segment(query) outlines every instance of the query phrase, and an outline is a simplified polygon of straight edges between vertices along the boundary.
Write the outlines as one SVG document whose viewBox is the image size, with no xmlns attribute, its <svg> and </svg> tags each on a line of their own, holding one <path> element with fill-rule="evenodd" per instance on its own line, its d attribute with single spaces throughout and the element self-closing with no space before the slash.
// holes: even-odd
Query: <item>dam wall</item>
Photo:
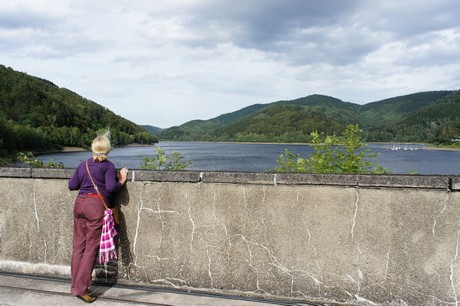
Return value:
<svg viewBox="0 0 460 306">
<path fill-rule="evenodd" d="M 458 305 L 460 290 L 460 257 L 459 253 L 460 231 L 460 176 L 394 175 L 352 175 L 170 171 L 130 170 L 128 183 L 115 197 L 114 203 L 121 208 L 122 224 L 118 227 L 117 246 L 119 259 L 104 266 L 97 266 L 95 277 L 102 280 L 148 286 L 161 286 L 264 297 L 323 302 L 344 302 L 360 305 Z M 72 247 L 73 205 L 77 192 L 68 190 L 67 183 L 75 169 L 0 168 L 0 267 L 2 271 L 70 277 L 70 262 Z"/>
</svg>

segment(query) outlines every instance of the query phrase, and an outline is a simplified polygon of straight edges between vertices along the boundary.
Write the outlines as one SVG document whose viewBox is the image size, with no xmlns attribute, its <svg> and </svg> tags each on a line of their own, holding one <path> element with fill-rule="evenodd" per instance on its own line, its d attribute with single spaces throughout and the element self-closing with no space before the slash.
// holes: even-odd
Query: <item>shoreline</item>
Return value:
<svg viewBox="0 0 460 306">
<path fill-rule="evenodd" d="M 432 146 L 427 146 L 426 150 L 438 150 L 455 151 L 460 151 L 460 147 L 438 147 L 434 146 L 430 145 Z"/>
<path fill-rule="evenodd" d="M 238 144 L 251 144 L 272 145 L 312 145 L 307 143 L 287 143 L 265 142 L 214 142 L 215 143 Z M 411 143 L 403 143 L 410 145 L 410 144 L 423 145 L 425 146 L 424 150 L 437 150 L 456 151 L 460 151 L 460 147 L 452 147 L 446 146 L 446 147 L 431 145 L 433 144 Z M 90 151 L 89 149 L 85 149 L 81 147 L 63 147 L 63 150 L 58 150 L 51 152 L 44 153 L 42 154 L 59 153 L 64 153 L 81 152 Z M 161 142 L 154 144 L 142 144 L 134 143 L 123 146 L 117 148 L 134 147 L 144 147 L 155 146 Z M 178 142 L 176 143 L 185 142 L 194 142 L 198 143 L 202 142 L 207 143 L 213 143 L 213 140 L 208 142 L 204 141 L 162 141 L 165 142 Z M 387 142 L 370 142 L 364 144 L 387 144 Z"/>
<path fill-rule="evenodd" d="M 73 152 L 80 152 L 89 151 L 81 147 L 62 147 L 64 148 L 60 151 L 58 151 L 62 153 Z"/>
<path fill-rule="evenodd" d="M 81 147 L 68 147 L 64 146 L 62 150 L 59 150 L 51 152 L 52 153 L 56 153 L 54 152 L 60 153 L 64 153 L 79 152 L 92 151 L 89 149 L 85 149 Z M 115 147 L 115 148 L 134 147 L 142 147 L 155 146 L 155 144 L 145 144 L 131 143 L 133 144 L 128 144 L 124 146 L 119 147 Z"/>
<path fill-rule="evenodd" d="M 156 144 L 159 144 L 162 142 L 168 142 L 179 143 L 183 142 L 200 143 L 211 143 L 234 144 L 250 144 L 271 145 L 306 145 L 311 146 L 311 143 L 290 143 L 268 142 L 242 142 L 220 141 L 176 141 L 164 140 Z M 401 143 L 399 144 L 416 145 L 423 145 L 425 150 L 443 150 L 456 151 L 460 151 L 460 146 L 458 147 L 446 146 L 444 147 L 431 144 L 417 143 L 412 143 L 409 142 L 405 143 Z M 391 142 L 367 142 L 363 145 L 374 144 L 381 144 L 379 145 L 387 144 L 391 144 Z"/>
</svg>

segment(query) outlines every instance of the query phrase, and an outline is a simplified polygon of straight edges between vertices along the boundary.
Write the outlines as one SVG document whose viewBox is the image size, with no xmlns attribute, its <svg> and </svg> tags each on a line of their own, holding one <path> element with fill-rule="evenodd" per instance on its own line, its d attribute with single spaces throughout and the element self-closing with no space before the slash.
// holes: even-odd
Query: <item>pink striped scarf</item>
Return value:
<svg viewBox="0 0 460 306">
<path fill-rule="evenodd" d="M 100 263 L 106 263 L 113 259 L 117 259 L 117 254 L 115 246 L 114 239 L 113 239 L 117 234 L 115 227 L 112 210 L 107 208 L 104 212 L 103 224 L 100 242 L 98 261 Z"/>
</svg>

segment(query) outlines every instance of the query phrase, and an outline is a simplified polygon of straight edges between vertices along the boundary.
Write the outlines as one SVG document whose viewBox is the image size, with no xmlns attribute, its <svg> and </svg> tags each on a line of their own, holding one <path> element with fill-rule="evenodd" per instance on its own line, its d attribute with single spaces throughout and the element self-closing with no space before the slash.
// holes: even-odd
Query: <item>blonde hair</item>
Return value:
<svg viewBox="0 0 460 306">
<path fill-rule="evenodd" d="M 111 144 L 109 139 L 105 134 L 101 136 L 97 136 L 93 141 L 92 144 L 93 160 L 96 162 L 100 162 L 104 161 L 108 159 L 108 153 L 110 152 L 111 148 Z"/>
</svg>

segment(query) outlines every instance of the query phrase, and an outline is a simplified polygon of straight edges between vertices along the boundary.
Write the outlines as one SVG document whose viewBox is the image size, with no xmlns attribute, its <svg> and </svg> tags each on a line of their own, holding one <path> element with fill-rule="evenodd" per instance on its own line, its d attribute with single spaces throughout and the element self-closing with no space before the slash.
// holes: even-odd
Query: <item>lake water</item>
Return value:
<svg viewBox="0 0 460 306">
<path fill-rule="evenodd" d="M 163 148 L 169 156 L 174 150 L 187 157 L 183 160 L 191 161 L 192 165 L 188 170 L 206 171 L 266 172 L 277 166 L 277 157 L 286 149 L 295 154 L 299 154 L 304 158 L 314 151 L 309 145 L 278 144 L 217 143 L 201 142 L 161 142 L 155 146 L 127 147 L 113 149 L 108 158 L 118 167 L 126 166 L 131 169 L 139 169 L 144 157 L 149 156 L 153 157 L 157 146 Z M 407 174 L 412 171 L 419 174 L 460 175 L 460 150 L 426 150 L 420 145 L 400 145 L 396 151 L 394 145 L 378 144 L 370 144 L 366 147 L 373 153 L 378 153 L 377 157 L 370 160 L 377 163 L 396 174 Z M 90 156 L 90 152 L 69 152 L 41 155 L 36 158 L 45 161 L 52 159 L 56 162 L 62 162 L 66 168 L 74 168 L 82 161 Z"/>
</svg>

